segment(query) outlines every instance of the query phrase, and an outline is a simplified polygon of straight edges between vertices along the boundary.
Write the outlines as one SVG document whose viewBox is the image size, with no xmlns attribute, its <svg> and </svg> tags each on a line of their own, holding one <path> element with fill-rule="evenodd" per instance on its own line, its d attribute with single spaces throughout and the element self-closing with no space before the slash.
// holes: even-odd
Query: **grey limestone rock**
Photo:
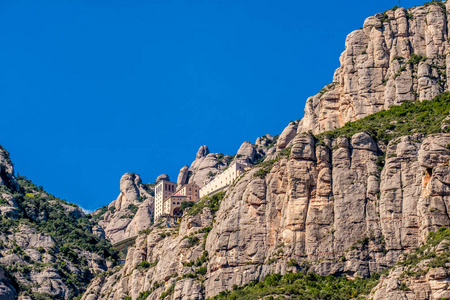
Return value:
<svg viewBox="0 0 450 300">
<path fill-rule="evenodd" d="M 136 234 L 141 230 L 148 228 L 150 226 L 154 208 L 154 198 L 149 194 L 142 181 L 139 175 L 132 173 L 125 173 L 120 180 L 120 193 L 117 199 L 108 206 L 108 210 L 99 224 L 104 232 L 106 238 L 113 243 L 122 239 Z M 136 213 L 133 212 L 134 207 L 138 207 Z M 97 229 L 98 234 L 103 235 Z"/>
<path fill-rule="evenodd" d="M 257 158 L 257 154 L 256 147 L 249 142 L 250 141 L 245 141 L 240 147 L 237 152 L 236 155 L 236 161 L 242 164 L 249 165 L 253 163 L 256 159 Z"/>
<path fill-rule="evenodd" d="M 168 181 L 170 181 L 169 175 L 165 174 L 162 174 L 158 176 L 156 180 L 156 182 L 159 182 L 163 180 Z"/>
<path fill-rule="evenodd" d="M 189 167 L 186 165 L 180 169 L 180 171 L 177 180 L 177 188 L 179 188 L 183 186 L 184 184 L 188 183 Z"/>
<path fill-rule="evenodd" d="M 447 12 L 439 5 L 417 6 L 409 9 L 400 8 L 386 11 L 387 22 L 383 14 L 377 14 L 366 19 L 362 28 L 354 31 L 347 36 L 345 49 L 340 58 L 341 65 L 335 72 L 332 83 L 326 86 L 317 94 L 307 100 L 304 117 L 298 129 L 302 132 L 309 132 L 318 133 L 343 126 L 347 122 L 357 120 L 391 106 L 400 104 L 406 101 L 421 100 L 430 100 L 445 90 L 448 83 L 446 73 L 449 67 L 447 54 L 449 50 Z"/>
</svg>

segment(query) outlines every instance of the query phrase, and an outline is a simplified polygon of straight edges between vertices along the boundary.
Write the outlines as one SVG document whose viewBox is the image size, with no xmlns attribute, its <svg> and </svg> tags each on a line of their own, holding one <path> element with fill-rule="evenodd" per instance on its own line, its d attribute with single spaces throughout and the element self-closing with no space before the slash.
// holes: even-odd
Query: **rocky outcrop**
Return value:
<svg viewBox="0 0 450 300">
<path fill-rule="evenodd" d="M 392 299 L 392 300 L 415 299 L 446 299 L 450 298 L 450 290 L 448 268 L 432 268 L 424 272 L 426 274 L 421 276 L 408 278 L 404 276 L 406 269 L 405 267 L 399 267 L 390 272 L 389 276 L 383 276 L 371 296 L 371 299 L 376 300 Z"/>
<path fill-rule="evenodd" d="M 158 225 L 152 229 L 152 233 L 140 235 L 136 241 L 136 247 L 129 249 L 125 265 L 121 268 L 117 268 L 110 276 L 96 278 L 83 296 L 82 300 L 109 299 L 123 299 L 128 296 L 135 300 L 140 294 L 147 292 L 151 299 L 158 299 L 160 294 L 172 288 L 172 299 L 204 299 L 204 289 L 199 279 L 199 275 L 194 272 L 198 267 L 195 262 L 202 258 L 206 260 L 208 256 L 204 249 L 205 230 L 211 225 L 212 217 L 209 209 L 205 208 L 201 214 L 185 218 L 178 229 Z M 146 267 L 142 267 L 143 261 L 150 262 Z"/>
<path fill-rule="evenodd" d="M 447 17 L 450 11 L 450 4 L 448 1 L 446 10 L 443 3 L 416 7 L 407 10 L 403 8 L 389 10 L 366 19 L 362 28 L 349 34 L 346 40 L 345 49 L 340 58 L 341 65 L 335 72 L 332 83 L 326 86 L 317 94 L 307 100 L 304 117 L 298 128 L 298 132 L 309 132 L 318 133 L 340 127 L 347 122 L 356 120 L 405 101 L 420 100 L 430 100 L 448 88 L 448 80 L 446 75 L 449 67 L 447 55 L 450 49 L 448 39 L 448 22 Z"/>
<path fill-rule="evenodd" d="M 156 180 L 157 183 L 163 180 L 168 181 L 170 181 L 169 175 L 167 174 L 162 174 L 158 176 Z"/>
<path fill-rule="evenodd" d="M 189 183 L 195 183 L 201 187 L 202 187 L 214 178 L 214 176 L 223 170 L 229 164 L 231 160 L 230 156 L 219 153 L 210 153 L 208 147 L 205 145 L 200 147 L 196 155 L 196 159 L 192 163 L 188 171 L 188 172 L 193 175 L 188 178 Z M 181 172 L 183 169 L 179 171 L 180 173 L 179 177 L 182 176 Z"/>
<path fill-rule="evenodd" d="M 379 283 L 372 291 L 370 298 L 375 300 L 390 299 L 396 300 L 405 299 L 450 299 L 450 280 L 449 265 L 445 262 L 450 252 L 450 240 L 444 239 L 433 247 L 429 243 L 421 247 L 423 251 L 417 251 L 413 253 L 415 260 L 405 259 L 402 263 L 391 270 L 388 274 L 381 277 Z"/>
<path fill-rule="evenodd" d="M 246 165 L 250 165 L 258 158 L 258 154 L 256 150 L 256 147 L 248 141 L 245 141 L 240 147 L 237 152 L 236 155 L 236 162 Z"/>
<path fill-rule="evenodd" d="M 18 190 L 18 185 L 15 177 L 13 164 L 12 163 L 9 157 L 9 153 L 2 147 L 0 145 L 0 186 L 4 186 L 11 190 L 16 191 Z"/>
<path fill-rule="evenodd" d="M 207 146 L 201 146 L 197 153 L 196 158 L 187 171 L 184 166 L 180 171 L 177 182 L 177 186 L 181 186 L 179 182 L 183 182 L 184 177 L 188 177 L 188 182 L 194 182 L 201 187 L 210 182 L 215 176 L 223 171 L 227 167 L 234 162 L 236 162 L 246 166 L 250 166 L 266 159 L 270 159 L 276 153 L 276 139 L 269 134 L 257 138 L 255 144 L 251 144 L 248 140 L 242 143 L 235 156 L 225 155 L 218 153 L 209 153 Z"/>
<path fill-rule="evenodd" d="M 1 228 L 0 233 L 0 299 L 71 299 L 81 293 L 90 280 L 95 274 L 103 272 L 112 264 L 111 258 L 110 245 L 93 234 L 92 222 L 77 205 L 66 202 L 47 193 L 40 187 L 35 186 L 32 182 L 21 176 L 15 176 L 7 151 L 0 147 L 0 168 L 1 172 L 0 195 Z"/>
<path fill-rule="evenodd" d="M 182 187 L 184 185 L 188 183 L 189 175 L 189 168 L 186 164 L 185 166 L 181 168 L 177 179 L 177 189 Z"/>
<path fill-rule="evenodd" d="M 287 147 L 289 145 L 296 135 L 298 127 L 298 121 L 295 122 L 291 121 L 287 127 L 283 130 L 279 137 L 277 141 L 277 148 L 279 149 L 283 149 Z"/>
<path fill-rule="evenodd" d="M 132 173 L 125 173 L 120 180 L 120 193 L 117 199 L 112 202 L 108 207 L 108 211 L 104 214 L 103 219 L 98 223 L 104 231 L 105 237 L 114 243 L 115 242 L 138 233 L 139 231 L 147 228 L 151 225 L 154 208 L 154 199 L 146 189 L 139 175 Z"/>
</svg>

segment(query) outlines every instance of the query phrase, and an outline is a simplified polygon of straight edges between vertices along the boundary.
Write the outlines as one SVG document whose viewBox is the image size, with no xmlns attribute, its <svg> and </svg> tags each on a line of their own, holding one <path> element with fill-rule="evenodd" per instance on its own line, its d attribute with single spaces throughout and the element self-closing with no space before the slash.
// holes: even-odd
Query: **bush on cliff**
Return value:
<svg viewBox="0 0 450 300">
<path fill-rule="evenodd" d="M 343 127 L 330 131 L 319 134 L 317 138 L 321 139 L 325 137 L 336 138 L 342 136 L 350 137 L 359 132 L 365 132 L 372 136 L 377 141 L 383 141 L 387 143 L 394 138 L 415 133 L 430 134 L 441 132 L 441 125 L 444 120 L 450 113 L 450 92 L 446 92 L 436 96 L 433 100 L 427 101 L 407 101 L 398 106 L 393 106 L 386 110 L 381 111 L 354 122 L 346 123 Z"/>
</svg>

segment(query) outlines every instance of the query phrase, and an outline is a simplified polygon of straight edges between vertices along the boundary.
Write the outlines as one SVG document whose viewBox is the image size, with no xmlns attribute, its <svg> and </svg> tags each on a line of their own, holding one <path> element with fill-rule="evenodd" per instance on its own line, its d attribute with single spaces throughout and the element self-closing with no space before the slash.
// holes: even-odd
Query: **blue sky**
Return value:
<svg viewBox="0 0 450 300">
<path fill-rule="evenodd" d="M 289 121 L 302 118 L 305 100 L 331 81 L 348 33 L 361 27 L 366 17 L 397 5 L 399 1 L 247 1 L 243 0 L 199 1 L 186 0 L 128 1 L 38 1 L 0 0 L 0 91 L 2 114 L 0 118 L 1 144 L 10 152 L 16 170 L 57 196 L 92 210 L 108 203 L 118 197 L 120 177 L 127 171 L 140 174 L 144 182 L 153 182 L 160 173 L 168 173 L 174 181 L 181 167 L 192 162 L 199 147 L 206 143 L 212 152 L 234 154 L 244 140 L 254 141 L 266 133 L 279 134 Z M 417 1 L 402 1 L 402 6 L 409 7 L 424 3 Z"/>
</svg>

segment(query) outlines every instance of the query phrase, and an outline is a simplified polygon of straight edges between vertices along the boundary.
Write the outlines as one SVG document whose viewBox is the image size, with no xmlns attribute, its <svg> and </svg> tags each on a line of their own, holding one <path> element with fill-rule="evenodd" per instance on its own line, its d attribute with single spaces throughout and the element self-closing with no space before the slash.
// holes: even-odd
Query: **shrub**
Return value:
<svg viewBox="0 0 450 300">
<path fill-rule="evenodd" d="M 138 212 L 138 208 L 137 206 L 133 204 L 129 204 L 127 208 L 134 214 L 136 214 L 137 210 Z"/>
<path fill-rule="evenodd" d="M 151 265 L 150 263 L 146 261 L 142 261 L 137 267 L 137 269 L 142 270 L 148 269 Z"/>
<path fill-rule="evenodd" d="M 344 276 L 337 277 L 331 276 L 319 276 L 312 273 L 288 273 L 283 276 L 276 274 L 268 275 L 263 281 L 253 281 L 242 287 L 233 286 L 232 291 L 224 291 L 211 299 L 215 300 L 228 299 L 283 299 L 285 295 L 292 299 L 355 299 L 363 295 L 368 294 L 378 281 L 380 277 L 377 273 L 370 278 L 363 279 L 359 278 L 353 280 L 349 280 Z"/>
<path fill-rule="evenodd" d="M 161 294 L 160 299 L 164 299 L 169 296 L 174 292 L 175 284 L 172 284 L 170 288 Z"/>
<path fill-rule="evenodd" d="M 147 298 L 151 293 L 151 291 L 143 291 L 145 292 L 140 292 L 137 299 L 135 300 L 143 300 L 147 299 Z"/>
<path fill-rule="evenodd" d="M 294 259 L 289 259 L 291 260 L 287 261 L 286 266 L 289 267 L 297 267 L 299 266 L 298 262 Z"/>
<path fill-rule="evenodd" d="M 202 211 L 204 207 L 209 207 L 211 211 L 212 215 L 214 215 L 218 209 L 219 209 L 221 200 L 224 198 L 225 194 L 224 192 L 220 192 L 210 196 L 208 196 L 201 199 L 193 206 L 188 210 L 187 214 L 190 215 L 196 215 Z"/>
<path fill-rule="evenodd" d="M 180 207 L 180 210 L 183 211 L 189 208 L 190 208 L 195 205 L 195 202 L 191 201 L 186 201 L 182 202 L 182 203 Z"/>
</svg>

